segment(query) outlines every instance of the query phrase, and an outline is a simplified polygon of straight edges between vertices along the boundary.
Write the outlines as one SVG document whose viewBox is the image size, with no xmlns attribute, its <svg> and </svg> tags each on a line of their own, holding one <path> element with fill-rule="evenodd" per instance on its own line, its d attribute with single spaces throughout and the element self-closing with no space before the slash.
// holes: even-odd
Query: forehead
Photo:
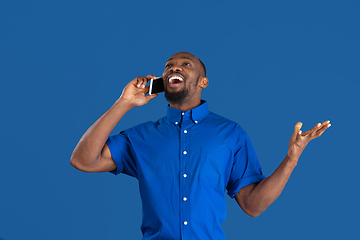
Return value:
<svg viewBox="0 0 360 240">
<path fill-rule="evenodd" d="M 197 59 L 198 58 L 193 55 L 189 53 L 184 53 L 183 52 L 175 54 L 168 59 L 167 62 L 169 61 L 182 59 L 186 59 L 191 61 L 195 63 Z"/>
</svg>

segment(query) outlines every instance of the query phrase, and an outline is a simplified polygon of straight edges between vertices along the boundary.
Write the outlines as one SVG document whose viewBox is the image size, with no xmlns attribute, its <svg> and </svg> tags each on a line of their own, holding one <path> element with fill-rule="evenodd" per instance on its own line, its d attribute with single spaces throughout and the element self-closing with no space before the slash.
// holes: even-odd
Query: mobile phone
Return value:
<svg viewBox="0 0 360 240">
<path fill-rule="evenodd" d="M 155 79 L 151 79 L 150 84 L 149 95 L 155 94 L 157 93 L 164 92 L 164 88 L 163 79 L 162 77 L 159 77 Z"/>
</svg>

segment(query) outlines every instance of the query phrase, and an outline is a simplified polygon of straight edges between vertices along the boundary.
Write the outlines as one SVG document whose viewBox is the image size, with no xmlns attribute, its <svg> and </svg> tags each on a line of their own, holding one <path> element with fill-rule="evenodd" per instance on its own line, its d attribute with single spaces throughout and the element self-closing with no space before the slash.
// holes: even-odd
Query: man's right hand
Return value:
<svg viewBox="0 0 360 240">
<path fill-rule="evenodd" d="M 157 94 L 149 95 L 145 96 L 149 91 L 149 86 L 146 86 L 147 82 L 152 79 L 156 79 L 157 78 L 153 75 L 150 75 L 146 76 L 140 76 L 130 82 L 129 83 L 123 90 L 122 94 L 119 99 L 119 100 L 127 102 L 131 107 L 136 107 L 141 106 L 146 104 L 151 100 L 158 96 Z"/>
</svg>

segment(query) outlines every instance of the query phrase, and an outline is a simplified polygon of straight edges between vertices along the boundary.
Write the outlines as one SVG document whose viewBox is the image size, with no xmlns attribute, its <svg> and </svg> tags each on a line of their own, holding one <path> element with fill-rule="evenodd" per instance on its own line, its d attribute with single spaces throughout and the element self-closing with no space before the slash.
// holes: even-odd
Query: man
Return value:
<svg viewBox="0 0 360 240">
<path fill-rule="evenodd" d="M 307 144 L 313 139 L 320 136 L 330 125 L 328 121 L 319 124 L 307 132 L 301 133 L 302 123 L 297 123 L 289 144 L 287 155 L 277 169 L 267 178 L 263 175 L 252 145 L 245 131 L 237 124 L 208 111 L 207 103 L 201 100 L 201 92 L 208 84 L 205 66 L 198 58 L 188 52 L 180 52 L 167 59 L 163 75 L 165 91 L 165 96 L 169 103 L 167 116 L 155 122 L 148 122 L 124 131 L 117 135 L 110 137 L 108 136 L 123 116 L 134 107 L 145 105 L 158 95 L 147 95 L 149 88 L 145 84 L 155 76 L 151 75 L 134 79 L 125 87 L 120 97 L 109 110 L 90 127 L 80 140 L 71 157 L 71 164 L 77 169 L 88 172 L 101 172 L 110 171 L 117 174 L 122 172 L 138 179 L 143 208 L 143 218 L 142 225 L 143 239 L 226 239 L 220 226 L 225 218 L 225 190 L 235 199 L 244 212 L 253 217 L 260 215 L 281 193 Z"/>
</svg>

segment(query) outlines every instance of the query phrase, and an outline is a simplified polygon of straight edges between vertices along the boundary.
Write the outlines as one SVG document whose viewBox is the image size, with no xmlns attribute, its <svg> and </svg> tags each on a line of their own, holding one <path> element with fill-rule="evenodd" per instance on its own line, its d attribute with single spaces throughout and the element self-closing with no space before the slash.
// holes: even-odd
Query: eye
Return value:
<svg viewBox="0 0 360 240">
<path fill-rule="evenodd" d="M 165 68 L 171 68 L 172 66 L 172 64 L 167 64 L 166 63 Z"/>
<path fill-rule="evenodd" d="M 184 62 L 183 65 L 186 66 L 191 66 L 191 64 L 187 62 Z"/>
</svg>

